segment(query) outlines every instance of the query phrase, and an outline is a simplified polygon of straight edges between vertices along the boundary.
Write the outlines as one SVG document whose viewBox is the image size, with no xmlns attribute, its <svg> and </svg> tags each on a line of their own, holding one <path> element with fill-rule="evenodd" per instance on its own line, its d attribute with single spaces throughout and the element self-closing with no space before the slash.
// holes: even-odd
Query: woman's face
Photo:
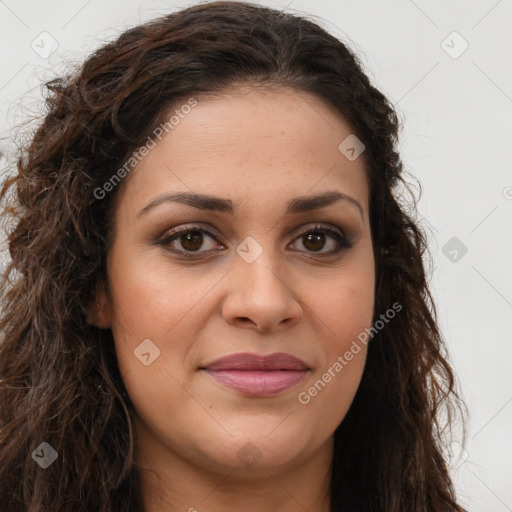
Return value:
<svg viewBox="0 0 512 512">
<path fill-rule="evenodd" d="M 374 262 L 369 220 L 369 192 L 362 157 L 348 148 L 352 138 L 339 146 L 352 132 L 351 127 L 317 97 L 287 89 L 271 92 L 241 89 L 236 94 L 202 101 L 181 115 L 171 131 L 152 147 L 126 179 L 115 215 L 115 239 L 108 258 L 109 295 L 99 294 L 96 326 L 112 328 L 121 375 L 135 409 L 139 460 L 154 468 L 170 459 L 215 471 L 237 468 L 241 471 L 293 468 L 311 458 L 329 460 L 333 433 L 346 414 L 360 382 L 366 356 L 366 346 L 353 347 L 358 335 L 371 325 L 374 302 Z"/>
</svg>

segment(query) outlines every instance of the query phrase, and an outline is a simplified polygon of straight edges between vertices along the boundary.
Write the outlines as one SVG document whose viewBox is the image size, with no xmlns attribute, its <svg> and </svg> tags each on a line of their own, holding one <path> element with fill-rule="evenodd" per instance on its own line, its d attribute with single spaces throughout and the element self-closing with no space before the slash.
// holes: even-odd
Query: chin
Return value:
<svg viewBox="0 0 512 512">
<path fill-rule="evenodd" d="M 303 457 L 307 458 L 311 453 L 306 453 L 312 448 L 312 440 L 307 440 L 298 436 L 291 435 L 289 428 L 283 428 L 282 433 L 275 432 L 269 435 L 272 429 L 267 427 L 264 431 L 253 426 L 247 428 L 239 435 L 233 434 L 233 438 L 226 434 L 223 440 L 203 446 L 203 453 L 212 463 L 230 470 L 237 469 L 255 472 L 259 469 L 285 468 L 294 465 Z"/>
</svg>

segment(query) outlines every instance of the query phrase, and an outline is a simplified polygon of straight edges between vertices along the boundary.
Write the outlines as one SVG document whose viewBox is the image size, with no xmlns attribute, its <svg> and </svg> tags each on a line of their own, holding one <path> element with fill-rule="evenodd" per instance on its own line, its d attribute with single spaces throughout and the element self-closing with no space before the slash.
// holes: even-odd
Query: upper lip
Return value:
<svg viewBox="0 0 512 512">
<path fill-rule="evenodd" d="M 289 354 L 283 353 L 275 353 L 267 355 L 263 355 L 252 353 L 239 353 L 220 358 L 208 364 L 204 369 L 215 371 L 226 370 L 266 371 L 277 370 L 290 370 L 303 371 L 309 369 L 306 363 L 302 360 Z"/>
</svg>

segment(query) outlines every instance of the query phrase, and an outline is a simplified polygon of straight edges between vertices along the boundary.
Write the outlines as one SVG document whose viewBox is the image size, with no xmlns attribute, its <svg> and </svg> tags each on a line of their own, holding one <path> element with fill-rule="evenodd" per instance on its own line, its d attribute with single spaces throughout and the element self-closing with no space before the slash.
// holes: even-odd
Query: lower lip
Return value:
<svg viewBox="0 0 512 512">
<path fill-rule="evenodd" d="M 227 387 L 245 395 L 254 396 L 272 396 L 292 388 L 303 379 L 307 372 L 306 370 L 284 370 L 262 371 L 222 370 L 206 370 L 216 381 Z"/>
</svg>

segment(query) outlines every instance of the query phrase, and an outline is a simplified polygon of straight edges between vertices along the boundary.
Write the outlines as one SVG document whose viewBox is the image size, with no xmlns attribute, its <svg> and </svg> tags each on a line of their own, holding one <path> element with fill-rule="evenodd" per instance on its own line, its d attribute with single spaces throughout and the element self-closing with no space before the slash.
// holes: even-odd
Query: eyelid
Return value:
<svg viewBox="0 0 512 512">
<path fill-rule="evenodd" d="M 339 227 L 331 224 L 325 223 L 320 223 L 316 222 L 309 225 L 292 230 L 288 235 L 295 235 L 296 237 L 311 232 L 309 231 L 321 230 L 325 230 L 335 232 L 342 236 L 347 238 L 345 232 Z"/>
<path fill-rule="evenodd" d="M 339 254 L 345 250 L 351 248 L 353 244 L 351 240 L 341 228 L 333 224 L 316 222 L 290 231 L 286 236 L 293 236 L 292 242 L 305 235 L 311 232 L 323 232 L 335 240 L 337 244 L 337 248 L 329 252 L 299 251 L 294 251 L 296 252 L 309 254 L 313 256 L 323 257 L 334 256 Z M 187 224 L 166 230 L 162 235 L 157 238 L 155 243 L 162 246 L 169 245 L 173 242 L 179 239 L 179 235 L 193 231 L 198 231 L 212 238 L 218 244 L 225 248 L 224 244 L 218 241 L 219 236 L 217 230 L 212 226 L 208 224 L 208 228 L 204 228 L 204 224 Z M 214 249 L 203 251 L 193 251 L 173 250 L 169 249 L 169 252 L 188 258 L 193 258 L 201 254 L 208 255 L 219 249 Z"/>
<path fill-rule="evenodd" d="M 186 233 L 190 231 L 200 231 L 206 233 L 210 236 L 220 238 L 221 236 L 220 232 L 210 224 L 196 223 L 182 224 L 172 228 L 166 228 L 161 235 L 157 236 L 157 240 L 164 240 L 169 238 L 169 237 L 178 235 L 182 233 Z M 203 227 L 206 225 L 208 227 Z"/>
</svg>

